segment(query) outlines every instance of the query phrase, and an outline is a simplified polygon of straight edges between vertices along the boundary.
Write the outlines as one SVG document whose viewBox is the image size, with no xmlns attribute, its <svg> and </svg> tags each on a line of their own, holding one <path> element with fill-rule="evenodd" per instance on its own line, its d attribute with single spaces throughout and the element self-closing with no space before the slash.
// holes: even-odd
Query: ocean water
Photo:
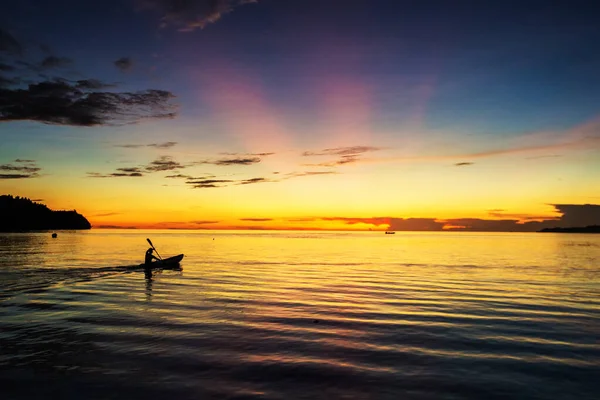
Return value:
<svg viewBox="0 0 600 400">
<path fill-rule="evenodd" d="M 142 399 L 167 397 L 175 399 L 600 399 L 600 235 L 495 233 L 399 233 L 385 236 L 382 232 L 267 232 L 95 230 L 84 232 L 60 232 L 55 240 L 47 233 L 0 234 L 0 399 Z M 134 266 L 142 261 L 149 236 L 162 256 L 185 253 L 181 271 L 157 271 L 150 277 Z"/>
</svg>

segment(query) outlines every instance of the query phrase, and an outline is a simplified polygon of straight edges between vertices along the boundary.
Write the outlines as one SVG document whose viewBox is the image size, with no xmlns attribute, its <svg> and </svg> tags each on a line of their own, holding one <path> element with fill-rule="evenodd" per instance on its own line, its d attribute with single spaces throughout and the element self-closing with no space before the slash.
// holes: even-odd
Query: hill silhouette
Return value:
<svg viewBox="0 0 600 400">
<path fill-rule="evenodd" d="M 9 195 L 0 195 L 0 231 L 7 232 L 38 230 L 82 229 L 90 229 L 91 225 L 85 217 L 75 211 L 53 211 L 43 204 L 35 202 L 27 198 Z"/>
</svg>

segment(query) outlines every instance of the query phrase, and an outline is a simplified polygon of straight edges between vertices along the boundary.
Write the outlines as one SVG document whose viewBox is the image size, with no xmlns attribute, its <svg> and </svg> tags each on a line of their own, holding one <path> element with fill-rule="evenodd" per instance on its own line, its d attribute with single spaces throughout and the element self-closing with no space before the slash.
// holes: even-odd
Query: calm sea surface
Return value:
<svg viewBox="0 0 600 400">
<path fill-rule="evenodd" d="M 249 232 L 94 230 L 87 232 L 60 232 L 55 240 L 48 233 L 0 234 L 0 395 L 2 399 L 48 398 L 67 399 L 152 399 L 167 395 L 171 399 L 520 399 L 600 399 L 600 235 L 562 234 L 375 233 Z M 150 277 L 130 266 L 141 263 L 150 237 L 162 256 L 185 253 L 181 271 L 161 271 Z"/>
</svg>

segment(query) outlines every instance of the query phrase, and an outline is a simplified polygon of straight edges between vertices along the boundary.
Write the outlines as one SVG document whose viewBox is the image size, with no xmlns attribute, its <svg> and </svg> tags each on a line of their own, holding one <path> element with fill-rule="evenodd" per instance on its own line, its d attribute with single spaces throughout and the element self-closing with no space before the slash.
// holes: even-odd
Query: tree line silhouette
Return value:
<svg viewBox="0 0 600 400">
<path fill-rule="evenodd" d="M 6 232 L 40 230 L 81 229 L 90 229 L 91 225 L 85 217 L 74 210 L 70 211 L 54 211 L 49 209 L 46 205 L 36 202 L 24 197 L 8 195 L 0 195 L 0 231 Z"/>
</svg>

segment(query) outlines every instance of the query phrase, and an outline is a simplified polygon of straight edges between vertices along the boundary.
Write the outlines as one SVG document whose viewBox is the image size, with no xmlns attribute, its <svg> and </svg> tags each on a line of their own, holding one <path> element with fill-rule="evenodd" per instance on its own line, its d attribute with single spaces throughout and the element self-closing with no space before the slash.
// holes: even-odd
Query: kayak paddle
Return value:
<svg viewBox="0 0 600 400">
<path fill-rule="evenodd" d="M 154 246 L 149 238 L 147 238 L 147 241 L 151 246 L 157 254 L 160 259 L 162 260 L 162 258 Z"/>
</svg>

